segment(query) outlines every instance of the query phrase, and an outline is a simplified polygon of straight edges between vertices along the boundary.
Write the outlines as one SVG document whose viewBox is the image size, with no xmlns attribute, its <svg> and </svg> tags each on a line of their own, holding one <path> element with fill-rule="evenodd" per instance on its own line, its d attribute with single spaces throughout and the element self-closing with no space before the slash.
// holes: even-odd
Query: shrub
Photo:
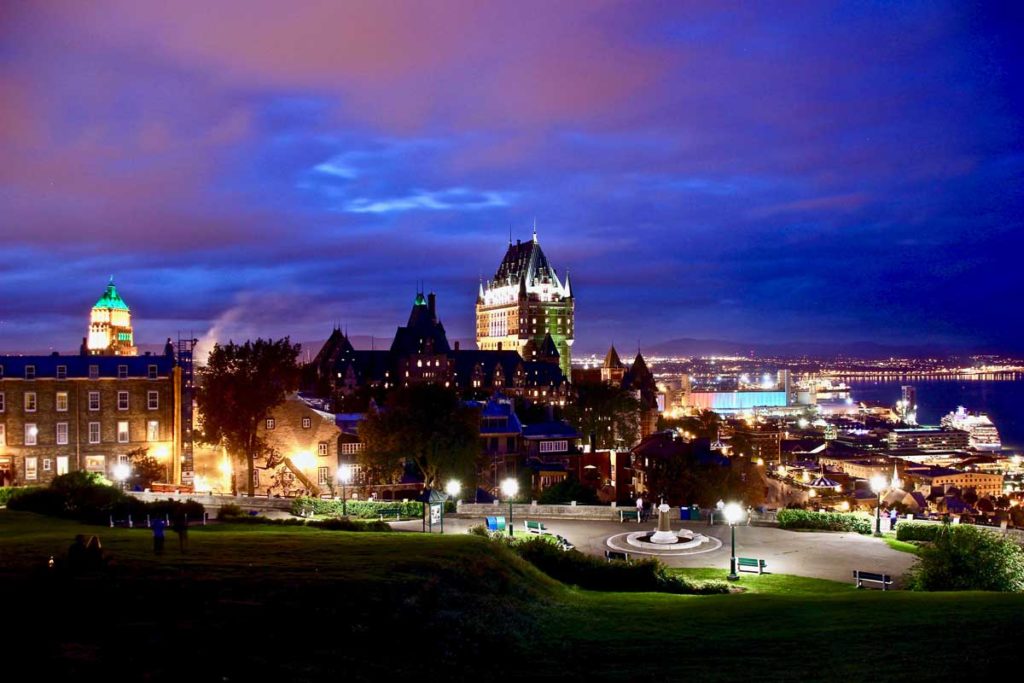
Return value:
<svg viewBox="0 0 1024 683">
<path fill-rule="evenodd" d="M 218 520 L 229 520 L 244 516 L 245 514 L 242 508 L 238 505 L 229 503 L 221 506 L 218 512 Z"/>
<path fill-rule="evenodd" d="M 244 514 L 240 516 L 234 516 L 226 518 L 233 524 L 279 526 L 307 526 L 319 528 L 331 531 L 374 532 L 391 532 L 391 528 L 387 523 L 378 521 L 357 521 L 344 518 L 337 518 L 321 520 L 309 520 L 293 518 L 270 518 L 262 516 L 249 516 Z"/>
<path fill-rule="evenodd" d="M 330 500 L 308 497 L 298 497 L 292 503 L 291 510 L 292 514 L 302 516 L 309 514 L 338 516 L 343 514 L 343 508 L 346 515 L 364 519 L 379 519 L 382 513 L 387 518 L 393 518 L 396 510 L 402 517 L 423 518 L 423 503 L 416 501 L 352 501 Z"/>
<path fill-rule="evenodd" d="M 896 527 L 896 535 L 898 540 L 905 541 L 920 541 L 933 542 L 937 534 L 943 527 L 938 524 L 931 524 L 916 522 L 903 521 L 898 523 Z"/>
<path fill-rule="evenodd" d="M 783 529 L 805 529 L 839 531 L 851 531 L 863 534 L 870 534 L 872 530 L 871 517 L 854 513 L 819 512 L 790 509 L 778 510 L 777 517 L 779 527 Z"/>
<path fill-rule="evenodd" d="M 692 582 L 680 576 L 669 574 L 663 564 L 656 559 L 642 560 L 631 564 L 623 562 L 610 562 L 572 550 L 564 551 L 541 537 L 511 545 L 514 551 L 542 571 L 557 580 L 589 590 L 635 592 L 663 592 L 681 594 L 695 594 L 726 593 L 730 589 L 725 582 Z"/>
<path fill-rule="evenodd" d="M 0 487 L 0 506 L 7 505 L 11 499 L 29 492 L 36 490 L 39 487 Z"/>
<path fill-rule="evenodd" d="M 908 585 L 912 590 L 927 591 L 977 590 L 1013 592 L 1024 592 L 1024 550 L 1013 541 L 991 532 L 968 525 L 946 525 L 937 528 L 933 544 L 922 549 L 919 562 L 910 572 Z"/>
</svg>

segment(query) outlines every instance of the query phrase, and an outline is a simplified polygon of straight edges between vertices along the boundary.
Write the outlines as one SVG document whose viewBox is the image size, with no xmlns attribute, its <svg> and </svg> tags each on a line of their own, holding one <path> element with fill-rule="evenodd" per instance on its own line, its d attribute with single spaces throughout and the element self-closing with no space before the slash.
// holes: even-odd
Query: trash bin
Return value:
<svg viewBox="0 0 1024 683">
<path fill-rule="evenodd" d="M 701 514 L 699 506 L 693 504 L 690 509 L 690 520 L 701 520 Z"/>
<path fill-rule="evenodd" d="M 686 506 L 680 506 L 680 519 L 683 520 L 689 521 L 691 517 L 690 516 L 690 508 Z"/>
</svg>

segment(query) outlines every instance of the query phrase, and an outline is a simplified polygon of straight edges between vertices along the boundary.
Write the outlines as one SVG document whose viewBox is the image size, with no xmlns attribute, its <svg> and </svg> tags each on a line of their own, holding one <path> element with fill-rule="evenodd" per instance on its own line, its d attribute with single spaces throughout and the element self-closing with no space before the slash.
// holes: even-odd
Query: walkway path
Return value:
<svg viewBox="0 0 1024 683">
<path fill-rule="evenodd" d="M 853 569 L 885 573 L 898 576 L 904 573 L 913 565 L 916 558 L 911 554 L 892 550 L 880 539 L 855 533 L 787 531 L 765 526 L 737 526 L 736 531 L 737 555 L 765 559 L 769 572 L 851 582 Z M 653 523 L 644 524 L 570 520 L 543 519 L 548 530 L 566 537 L 583 552 L 603 557 L 606 539 L 612 535 L 654 527 Z M 719 524 L 709 527 L 703 522 L 677 522 L 672 523 L 674 529 L 685 528 L 721 539 L 722 547 L 713 551 L 687 556 L 662 558 L 666 565 L 676 567 L 719 567 L 728 570 L 730 551 L 729 526 Z M 465 518 L 446 516 L 445 532 L 464 533 L 469 527 L 483 524 L 483 518 Z M 421 523 L 417 521 L 392 524 L 396 529 L 420 531 Z M 522 520 L 517 520 L 517 525 L 522 526 Z"/>
</svg>

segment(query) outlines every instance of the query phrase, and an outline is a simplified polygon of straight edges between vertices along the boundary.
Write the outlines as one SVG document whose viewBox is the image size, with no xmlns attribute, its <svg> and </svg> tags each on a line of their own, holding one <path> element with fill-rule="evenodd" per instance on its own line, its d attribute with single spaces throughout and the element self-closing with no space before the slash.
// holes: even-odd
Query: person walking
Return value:
<svg viewBox="0 0 1024 683">
<path fill-rule="evenodd" d="M 889 512 L 890 522 L 890 531 L 895 531 L 898 519 L 898 514 L 896 508 L 890 508 L 890 514 Z"/>
<path fill-rule="evenodd" d="M 166 525 L 164 519 L 158 517 L 152 521 L 153 545 L 155 555 L 159 556 L 163 554 L 165 539 L 164 531 Z"/>
<path fill-rule="evenodd" d="M 174 522 L 173 529 L 178 534 L 180 551 L 182 554 L 186 551 L 188 543 L 188 526 L 187 515 L 182 514 L 176 517 Z"/>
<path fill-rule="evenodd" d="M 638 495 L 636 501 L 636 508 L 638 517 L 638 521 L 645 521 L 645 511 L 644 502 L 642 496 Z"/>
</svg>

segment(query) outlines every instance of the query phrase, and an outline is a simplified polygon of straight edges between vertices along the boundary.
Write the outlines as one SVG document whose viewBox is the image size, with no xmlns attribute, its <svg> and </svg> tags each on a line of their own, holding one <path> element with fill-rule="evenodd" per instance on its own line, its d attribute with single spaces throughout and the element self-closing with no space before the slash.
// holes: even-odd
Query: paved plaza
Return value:
<svg viewBox="0 0 1024 683">
<path fill-rule="evenodd" d="M 787 531 L 771 526 L 751 526 L 741 525 L 736 528 L 737 556 L 766 559 L 768 572 L 851 582 L 854 569 L 900 576 L 914 564 L 915 557 L 908 553 L 893 550 L 880 539 L 855 533 L 831 532 Z M 543 518 L 547 531 L 567 537 L 582 552 L 603 557 L 608 537 L 642 529 L 652 531 L 656 523 L 589 521 Z M 690 523 L 677 521 L 672 524 L 674 530 L 685 528 L 719 539 L 722 547 L 692 555 L 659 557 L 666 565 L 674 567 L 718 567 L 728 570 L 730 549 L 729 526 L 722 524 L 707 526 L 704 521 Z M 483 524 L 483 517 L 450 516 L 445 517 L 445 530 L 449 533 L 464 533 L 469 527 Z M 392 524 L 397 530 L 420 530 L 421 521 Z M 516 519 L 517 528 L 522 528 L 523 519 Z"/>
</svg>

